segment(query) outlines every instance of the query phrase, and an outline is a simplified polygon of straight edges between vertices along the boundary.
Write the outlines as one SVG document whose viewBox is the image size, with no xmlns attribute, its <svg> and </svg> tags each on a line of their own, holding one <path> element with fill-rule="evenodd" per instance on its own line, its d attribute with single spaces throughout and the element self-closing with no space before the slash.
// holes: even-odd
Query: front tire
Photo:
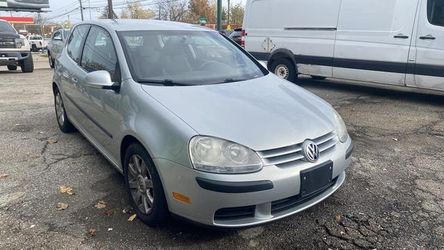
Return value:
<svg viewBox="0 0 444 250">
<path fill-rule="evenodd" d="M 34 67 L 32 55 L 31 53 L 28 57 L 20 62 L 20 65 L 23 73 L 30 73 L 34 71 Z"/>
<path fill-rule="evenodd" d="M 54 91 L 54 96 L 55 110 L 57 122 L 59 127 L 62 132 L 66 133 L 70 133 L 76 131 L 75 127 L 73 125 L 69 120 L 67 116 L 62 97 L 60 92 L 57 88 Z"/>
<path fill-rule="evenodd" d="M 135 210 L 138 217 L 141 221 L 150 226 L 157 226 L 165 222 L 169 215 L 168 208 L 162 184 L 158 173 L 147 151 L 138 143 L 134 143 L 129 146 L 125 152 L 124 165 L 124 171 L 125 185 L 127 190 L 131 205 Z"/>
<path fill-rule="evenodd" d="M 277 58 L 271 63 L 270 67 L 270 71 L 272 72 L 279 77 L 288 81 L 293 82 L 297 79 L 297 71 L 295 66 L 292 61 L 286 58 Z"/>
</svg>

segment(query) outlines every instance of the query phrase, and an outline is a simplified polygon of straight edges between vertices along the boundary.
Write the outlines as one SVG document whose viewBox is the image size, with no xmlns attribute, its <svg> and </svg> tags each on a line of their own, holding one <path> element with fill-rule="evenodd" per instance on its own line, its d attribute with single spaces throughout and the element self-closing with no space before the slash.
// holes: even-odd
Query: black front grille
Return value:
<svg viewBox="0 0 444 250">
<path fill-rule="evenodd" d="M 308 196 L 304 197 L 303 197 L 299 194 L 288 198 L 280 199 L 282 200 L 273 201 L 271 207 L 271 213 L 274 214 L 287 210 L 291 209 L 308 201 L 314 198 L 334 185 L 335 185 L 338 178 L 335 178 L 327 185 L 318 191 Z"/>
<path fill-rule="evenodd" d="M 0 48 L 16 48 L 15 41 L 15 39 L 9 38 L 0 38 Z"/>
<path fill-rule="evenodd" d="M 215 220 L 235 220 L 254 217 L 255 211 L 255 207 L 254 205 L 252 206 L 239 207 L 229 208 L 225 208 L 217 210 L 215 214 Z"/>
</svg>

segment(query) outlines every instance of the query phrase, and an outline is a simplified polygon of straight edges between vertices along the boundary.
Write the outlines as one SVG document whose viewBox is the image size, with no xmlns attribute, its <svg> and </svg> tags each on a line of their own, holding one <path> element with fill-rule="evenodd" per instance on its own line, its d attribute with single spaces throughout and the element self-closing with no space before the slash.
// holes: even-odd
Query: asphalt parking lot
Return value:
<svg viewBox="0 0 444 250">
<path fill-rule="evenodd" d="M 68 135 L 60 133 L 55 119 L 51 86 L 52 72 L 47 65 L 46 58 L 37 56 L 35 73 L 8 72 L 6 67 L 0 67 L 0 249 L 26 249 L 30 248 L 75 249 L 140 249 L 178 248 L 199 249 L 240 249 L 255 248 L 260 249 L 333 248 L 374 248 L 441 249 L 444 245 L 444 97 L 396 92 L 306 79 L 301 81 L 301 85 L 334 105 L 343 117 L 355 144 L 353 159 L 345 184 L 337 192 L 324 202 L 301 213 L 276 222 L 252 228 L 232 230 L 217 230 L 199 227 L 173 219 L 165 226 L 158 228 L 149 228 L 136 219 L 130 222 L 131 213 L 123 187 L 123 179 L 99 153 L 78 133 Z"/>
</svg>

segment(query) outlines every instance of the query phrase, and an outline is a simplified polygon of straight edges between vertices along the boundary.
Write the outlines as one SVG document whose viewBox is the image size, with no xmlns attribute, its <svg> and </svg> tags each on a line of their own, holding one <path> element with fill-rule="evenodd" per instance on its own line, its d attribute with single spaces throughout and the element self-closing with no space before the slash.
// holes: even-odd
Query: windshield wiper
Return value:
<svg viewBox="0 0 444 250">
<path fill-rule="evenodd" d="M 182 83 L 173 81 L 173 80 L 168 79 L 160 80 L 146 80 L 144 79 L 137 82 L 142 83 L 160 84 L 166 86 L 189 86 L 189 84 Z"/>
</svg>

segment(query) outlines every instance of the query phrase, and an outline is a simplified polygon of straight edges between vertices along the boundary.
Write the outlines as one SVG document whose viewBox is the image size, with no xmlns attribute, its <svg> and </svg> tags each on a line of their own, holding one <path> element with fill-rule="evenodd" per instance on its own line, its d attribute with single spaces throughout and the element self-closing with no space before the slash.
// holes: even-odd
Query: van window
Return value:
<svg viewBox="0 0 444 250">
<path fill-rule="evenodd" d="M 84 38 L 88 32 L 90 26 L 86 25 L 79 25 L 81 26 L 77 26 L 74 30 L 73 33 L 68 42 L 67 48 L 67 52 L 70 57 L 79 64 L 80 64 L 80 58 L 82 49 L 82 45 Z"/>
<path fill-rule="evenodd" d="M 429 22 L 433 25 L 442 26 L 444 26 L 444 0 L 428 0 L 427 10 L 427 14 Z"/>
<path fill-rule="evenodd" d="M 101 28 L 93 26 L 91 29 L 85 42 L 81 64 L 82 68 L 89 72 L 101 70 L 105 70 L 109 72 L 113 79 L 113 81 L 118 81 L 118 68 L 117 57 L 113 43 L 111 38 L 108 32 Z"/>
</svg>

